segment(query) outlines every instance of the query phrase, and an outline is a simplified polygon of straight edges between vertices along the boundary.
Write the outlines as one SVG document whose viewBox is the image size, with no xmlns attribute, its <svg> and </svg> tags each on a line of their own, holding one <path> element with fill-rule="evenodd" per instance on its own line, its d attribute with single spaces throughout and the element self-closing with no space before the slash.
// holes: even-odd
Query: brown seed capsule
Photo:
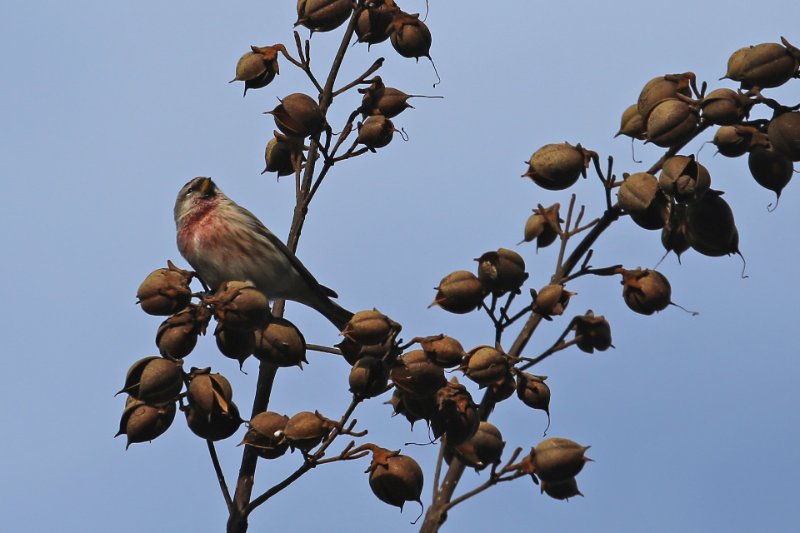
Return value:
<svg viewBox="0 0 800 533">
<path fill-rule="evenodd" d="M 265 114 L 272 114 L 278 128 L 287 135 L 303 138 L 309 136 L 313 136 L 321 132 L 325 126 L 325 118 L 321 111 L 317 102 L 307 95 L 300 93 L 292 93 L 281 100 L 280 104 Z"/>
<path fill-rule="evenodd" d="M 567 500 L 572 497 L 579 496 L 583 496 L 579 489 L 576 481 L 574 477 L 556 482 L 552 482 L 542 481 L 541 486 L 541 492 L 555 499 L 562 500 Z"/>
<path fill-rule="evenodd" d="M 568 439 L 560 438 L 549 438 L 540 442 L 531 452 L 536 475 L 544 482 L 556 483 L 568 480 L 578 474 L 589 459 L 584 454 L 588 448 Z"/>
<path fill-rule="evenodd" d="M 172 262 L 168 260 L 168 267 L 155 270 L 142 282 L 137 291 L 137 301 L 145 312 L 152 315 L 163 316 L 171 315 L 187 306 L 190 302 L 192 293 L 189 285 L 194 274 L 188 271 L 177 268 Z"/>
<path fill-rule="evenodd" d="M 255 347 L 255 332 L 251 331 L 226 328 L 222 325 L 218 323 L 214 333 L 217 346 L 221 354 L 231 359 L 237 360 L 241 366 L 246 358 L 253 354 Z"/>
<path fill-rule="evenodd" d="M 268 361 L 280 367 L 302 366 L 303 362 L 307 363 L 306 354 L 306 343 L 302 334 L 294 324 L 286 319 L 273 317 L 263 328 L 256 330 L 254 339 L 255 343 L 253 353 L 260 361 Z"/>
<path fill-rule="evenodd" d="M 409 99 L 418 95 L 409 95 L 398 89 L 391 87 L 385 87 L 382 83 L 378 84 L 373 83 L 370 88 L 360 90 L 365 93 L 362 102 L 361 111 L 364 116 L 376 115 L 380 115 L 389 119 L 398 115 L 406 109 L 414 107 L 407 103 Z"/>
<path fill-rule="evenodd" d="M 258 290 L 252 282 L 246 281 L 225 281 L 218 289 L 213 296 L 206 298 L 205 303 L 212 306 L 215 318 L 227 328 L 252 331 L 263 326 L 270 318 L 268 299 L 262 292 Z"/>
<path fill-rule="evenodd" d="M 301 143 L 292 140 L 288 137 L 275 132 L 275 136 L 269 140 L 265 148 L 265 167 L 262 173 L 271 172 L 276 172 L 278 177 L 294 174 L 295 170 L 295 161 L 299 160 L 303 160 Z"/>
<path fill-rule="evenodd" d="M 623 298 L 630 309 L 640 314 L 649 315 L 666 308 L 671 302 L 671 288 L 667 278 L 657 271 L 646 269 L 622 270 Z"/>
<path fill-rule="evenodd" d="M 800 111 L 793 111 L 784 113 L 772 119 L 769 124 L 768 131 L 768 136 L 773 149 L 795 162 L 800 161 Z"/>
<path fill-rule="evenodd" d="M 529 161 L 529 167 L 523 177 L 528 177 L 538 185 L 544 189 L 556 191 L 567 189 L 574 184 L 581 175 L 586 176 L 586 172 L 592 153 L 582 148 L 580 144 L 573 146 L 567 142 L 559 144 L 549 144 L 542 147 L 533 154 Z"/>
<path fill-rule="evenodd" d="M 424 479 L 422 470 L 416 461 L 408 456 L 400 455 L 398 451 L 393 452 L 380 448 L 374 447 L 372 461 L 368 470 L 370 487 L 373 492 L 381 501 L 398 507 L 402 510 L 405 502 L 410 501 L 420 502 Z"/>
<path fill-rule="evenodd" d="M 393 14 L 392 19 L 386 30 L 389 35 L 392 46 L 403 57 L 419 59 L 421 57 L 426 57 L 430 59 L 430 49 L 432 42 L 432 35 L 426 24 L 419 19 L 419 14 L 410 14 L 399 11 Z"/>
<path fill-rule="evenodd" d="M 658 146 L 667 148 L 680 145 L 688 141 L 695 133 L 699 125 L 699 114 L 697 110 L 682 100 L 674 98 L 660 101 L 652 110 L 647 121 L 647 139 Z"/>
<path fill-rule="evenodd" d="M 218 373 L 210 373 L 210 368 L 199 369 L 193 368 L 190 374 L 190 381 L 187 390 L 187 398 L 194 407 L 207 414 L 218 412 L 229 414 L 233 391 L 230 382 L 222 375 Z"/>
<path fill-rule="evenodd" d="M 343 336 L 361 345 L 371 345 L 380 344 L 387 340 L 390 335 L 397 333 L 400 329 L 400 325 L 393 321 L 388 317 L 375 309 L 356 312 L 347 324 L 342 332 Z"/>
<path fill-rule="evenodd" d="M 396 130 L 392 121 L 382 115 L 371 115 L 362 123 L 358 123 L 358 134 L 356 142 L 365 146 L 373 152 L 378 148 L 384 147 L 390 143 Z"/>
<path fill-rule="evenodd" d="M 298 0 L 297 5 L 297 11 L 298 19 L 294 26 L 302 25 L 314 32 L 325 32 L 334 30 L 350 18 L 354 3 L 350 0 Z"/>
<path fill-rule="evenodd" d="M 423 350 L 413 350 L 403 355 L 390 370 L 390 377 L 396 387 L 409 397 L 420 397 L 424 398 L 433 396 L 437 390 L 446 384 L 443 368 L 432 362 Z"/>
<path fill-rule="evenodd" d="M 124 392 L 139 400 L 152 404 L 162 403 L 173 400 L 178 396 L 183 384 L 183 379 L 181 369 L 181 362 L 156 356 L 151 356 L 140 359 L 129 368 L 123 389 L 118 394 Z"/>
<path fill-rule="evenodd" d="M 229 403 L 227 413 L 219 411 L 206 412 L 190 403 L 185 412 L 188 426 L 193 433 L 206 440 L 217 441 L 226 439 L 232 436 L 238 429 L 242 423 L 237 406 L 232 402 Z"/>
<path fill-rule="evenodd" d="M 437 365 L 446 368 L 451 368 L 460 365 L 466 355 L 463 347 L 460 342 L 453 338 L 445 335 L 439 335 L 424 338 L 419 342 L 426 356 Z"/>
<path fill-rule="evenodd" d="M 546 208 L 540 205 L 534 210 L 534 215 L 531 216 L 526 224 L 525 232 L 526 242 L 528 239 L 530 229 L 531 240 L 536 237 L 537 245 L 537 249 L 548 246 L 554 242 L 561 230 L 560 225 L 562 221 L 559 215 L 560 204 L 556 203 Z"/>
<path fill-rule="evenodd" d="M 686 206 L 683 204 L 672 204 L 670 208 L 670 214 L 667 221 L 662 230 L 661 239 L 662 244 L 667 252 L 674 251 L 680 260 L 681 254 L 690 248 L 686 235 Z"/>
<path fill-rule="evenodd" d="M 793 165 L 791 160 L 783 154 L 771 149 L 757 147 L 750 152 L 748 159 L 748 166 L 751 174 L 759 185 L 776 193 L 778 199 L 783 189 L 789 182 L 793 175 Z"/>
<path fill-rule="evenodd" d="M 737 50 L 730 58 L 728 64 L 728 71 L 724 77 L 741 82 L 743 87 L 748 88 L 754 87 L 767 88 L 778 87 L 790 79 L 798 71 L 798 58 L 793 55 L 789 49 L 777 43 L 764 43 Z"/>
<path fill-rule="evenodd" d="M 645 229 L 653 230 L 662 228 L 666 220 L 668 200 L 659 189 L 657 178 L 649 173 L 642 172 L 629 175 L 625 175 L 623 183 L 619 186 L 618 199 L 620 206 L 628 212 L 635 223 Z"/>
<path fill-rule="evenodd" d="M 486 294 L 483 286 L 479 279 L 470 271 L 456 271 L 444 277 L 436 288 L 438 292 L 434 300 L 428 307 L 437 305 L 448 312 L 459 314 L 468 313 L 479 307 Z"/>
<path fill-rule="evenodd" d="M 126 402 L 126 406 L 120 421 L 119 430 L 115 437 L 123 434 L 127 436 L 126 450 L 132 443 L 139 443 L 153 440 L 165 432 L 170 426 L 175 418 L 176 410 L 175 402 L 151 405 L 139 400 L 129 397 L 130 401 Z"/>
<path fill-rule="evenodd" d="M 569 302 L 570 297 L 575 294 L 564 289 L 563 285 L 557 284 L 550 284 L 541 288 L 539 292 L 531 291 L 534 298 L 534 302 L 533 311 L 548 317 L 562 315 Z"/>
<path fill-rule="evenodd" d="M 677 155 L 667 159 L 662 166 L 662 170 L 659 176 L 658 185 L 663 192 L 671 196 L 678 202 L 687 202 L 704 194 L 710 187 L 710 176 L 708 170 L 701 164 L 696 161 L 693 154 L 689 156 Z"/>
<path fill-rule="evenodd" d="M 703 99 L 701 103 L 701 108 L 702 116 L 708 121 L 714 124 L 721 125 L 732 125 L 737 123 L 748 116 L 751 108 L 756 102 L 742 93 L 726 88 L 721 88 L 710 92 Z"/>
<path fill-rule="evenodd" d="M 394 411 L 393 416 L 401 414 L 411 423 L 412 427 L 415 422 L 421 420 L 430 420 L 435 416 L 436 408 L 436 404 L 435 395 L 424 397 L 416 397 L 405 394 L 399 389 L 395 388 L 392 398 L 384 403 L 392 405 Z"/>
<path fill-rule="evenodd" d="M 496 251 L 487 252 L 475 259 L 478 263 L 478 277 L 482 284 L 492 293 L 497 296 L 510 292 L 519 293 L 522 285 L 529 276 L 525 271 L 525 262 L 519 254 L 509 249 L 501 248 Z"/>
<path fill-rule="evenodd" d="M 729 205 L 721 197 L 721 191 L 710 190 L 703 197 L 688 204 L 686 214 L 686 231 L 687 241 L 693 249 L 704 255 L 715 257 L 734 253 L 738 253 L 739 234 L 735 224 L 733 212 Z"/>
<path fill-rule="evenodd" d="M 637 109 L 646 125 L 651 113 L 658 104 L 665 100 L 677 98 L 678 93 L 688 97 L 691 96 L 690 83 L 695 79 L 695 75 L 690 72 L 680 74 L 671 74 L 657 77 L 652 79 L 645 85 L 640 94 L 637 104 Z"/>
<path fill-rule="evenodd" d="M 615 136 L 624 135 L 633 139 L 642 140 L 646 139 L 646 126 L 643 118 L 638 109 L 638 104 L 632 104 L 623 112 L 620 123 L 620 128 Z"/>
<path fill-rule="evenodd" d="M 478 430 L 480 419 L 477 407 L 467 389 L 454 378 L 438 390 L 435 397 L 436 407 L 435 415 L 431 419 L 431 429 L 436 438 L 445 436 L 448 446 L 456 446 L 473 436 Z"/>
<path fill-rule="evenodd" d="M 526 372 L 517 372 L 516 390 L 518 398 L 527 406 L 538 410 L 542 410 L 549 415 L 549 406 L 551 395 L 549 387 L 544 381 L 545 377 L 541 376 L 537 376 Z"/>
<path fill-rule="evenodd" d="M 333 429 L 334 423 L 317 412 L 303 411 L 291 417 L 287 422 L 283 433 L 290 446 L 294 449 L 299 449 L 306 452 L 319 444 L 329 433 Z"/>
<path fill-rule="evenodd" d="M 576 317 L 574 323 L 577 347 L 583 351 L 589 353 L 593 353 L 595 349 L 600 351 L 604 351 L 613 346 L 611 336 L 610 324 L 603 315 L 596 316 L 590 309 L 585 315 Z"/>
<path fill-rule="evenodd" d="M 387 30 L 392 20 L 393 14 L 400 10 L 391 2 L 382 1 L 380 2 L 374 2 L 361 12 L 357 20 L 355 31 L 359 42 L 366 42 L 368 45 L 377 44 L 384 41 L 389 38 Z"/>
<path fill-rule="evenodd" d="M 162 357 L 182 358 L 188 355 L 194 349 L 199 335 L 204 334 L 211 317 L 211 314 L 206 307 L 191 304 L 186 308 L 168 318 L 159 326 L 156 337 L 156 344 Z"/>
<path fill-rule="evenodd" d="M 284 437 L 283 432 L 289 419 L 287 416 L 269 411 L 258 414 L 250 420 L 248 429 L 241 443 L 253 447 L 260 457 L 267 459 L 274 459 L 283 455 L 288 449 L 288 443 Z"/>
<path fill-rule="evenodd" d="M 455 454 L 466 464 L 474 468 L 478 471 L 482 470 L 490 465 L 496 465 L 500 463 L 505 444 L 502 439 L 502 435 L 498 428 L 489 422 L 481 421 L 477 431 L 472 437 L 457 446 L 454 450 Z"/>
<path fill-rule="evenodd" d="M 510 364 L 506 355 L 502 352 L 490 346 L 479 346 L 469 351 L 462 365 L 461 369 L 467 377 L 476 383 L 482 388 L 504 381 L 510 373 Z"/>
<path fill-rule="evenodd" d="M 368 398 L 375 397 L 387 391 L 389 374 L 382 360 L 369 356 L 360 358 L 351 369 L 349 376 L 349 388 L 350 392 L 361 397 Z"/>
<path fill-rule="evenodd" d="M 229 82 L 244 81 L 245 85 L 244 94 L 250 89 L 262 88 L 270 83 L 279 72 L 279 67 L 277 58 L 279 51 L 285 51 L 283 44 L 277 44 L 273 46 L 261 47 L 251 46 L 251 51 L 244 54 L 237 63 L 235 78 Z"/>
</svg>

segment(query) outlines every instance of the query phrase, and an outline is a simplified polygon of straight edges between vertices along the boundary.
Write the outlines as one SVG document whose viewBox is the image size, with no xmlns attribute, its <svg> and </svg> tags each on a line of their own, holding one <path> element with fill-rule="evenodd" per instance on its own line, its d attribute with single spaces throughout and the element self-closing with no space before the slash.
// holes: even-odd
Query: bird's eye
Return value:
<svg viewBox="0 0 800 533">
<path fill-rule="evenodd" d="M 189 187 L 186 192 L 185 195 L 185 196 L 189 196 L 190 194 L 194 192 L 194 188 L 193 187 Z"/>
</svg>

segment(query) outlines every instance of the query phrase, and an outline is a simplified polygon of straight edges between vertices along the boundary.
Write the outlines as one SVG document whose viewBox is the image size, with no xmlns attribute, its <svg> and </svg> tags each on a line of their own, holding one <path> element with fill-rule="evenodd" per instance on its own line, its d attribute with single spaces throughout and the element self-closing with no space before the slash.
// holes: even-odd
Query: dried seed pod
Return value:
<svg viewBox="0 0 800 533">
<path fill-rule="evenodd" d="M 719 153 L 726 157 L 738 157 L 746 153 L 749 148 L 749 137 L 742 133 L 740 129 L 736 126 L 721 126 L 716 132 L 712 141 L 717 148 Z"/>
<path fill-rule="evenodd" d="M 732 125 L 736 124 L 749 115 L 749 112 L 755 102 L 742 93 L 728 88 L 721 88 L 710 92 L 703 99 L 701 103 L 701 108 L 702 116 L 708 121 L 714 124 L 721 125 Z"/>
<path fill-rule="evenodd" d="M 469 351 L 460 369 L 462 370 L 467 377 L 476 383 L 482 388 L 504 381 L 510 375 L 510 364 L 507 356 L 502 352 L 491 346 L 479 346 Z"/>
<path fill-rule="evenodd" d="M 211 314 L 206 307 L 191 304 L 186 308 L 168 318 L 159 326 L 156 337 L 156 344 L 162 357 L 182 358 L 188 355 L 194 349 L 199 335 L 204 334 L 211 317 Z"/>
<path fill-rule="evenodd" d="M 498 428 L 489 422 L 481 421 L 475 434 L 467 440 L 458 445 L 454 450 L 456 456 L 463 462 L 479 471 L 490 465 L 496 465 L 500 463 L 505 444 L 502 439 L 502 435 Z M 449 447 L 445 452 L 449 451 Z"/>
<path fill-rule="evenodd" d="M 443 368 L 432 362 L 423 350 L 413 350 L 403 355 L 390 370 L 390 377 L 396 387 L 409 397 L 432 397 L 436 391 L 447 383 L 444 374 Z"/>
<path fill-rule="evenodd" d="M 768 137 L 773 149 L 795 162 L 800 161 L 800 111 L 793 111 L 784 113 L 772 119 L 769 124 L 768 131 Z"/>
<path fill-rule="evenodd" d="M 576 293 L 565 290 L 562 284 L 548 284 L 540 289 L 538 293 L 532 290 L 531 293 L 534 299 L 533 311 L 547 317 L 561 315 L 567 307 L 570 297 Z"/>
<path fill-rule="evenodd" d="M 302 153 L 303 148 L 302 143 L 296 139 L 281 134 L 275 130 L 274 137 L 269 140 L 265 148 L 265 169 L 260 173 L 272 172 L 276 172 L 278 177 L 295 174 L 295 162 L 301 162 L 305 159 Z"/>
<path fill-rule="evenodd" d="M 531 452 L 535 473 L 543 482 L 557 483 L 573 478 L 581 471 L 586 462 L 591 460 L 585 456 L 585 452 L 588 448 L 568 439 L 560 438 L 549 438 L 540 442 Z"/>
<path fill-rule="evenodd" d="M 350 392 L 361 397 L 368 398 L 378 396 L 387 390 L 389 374 L 382 360 L 367 356 L 359 359 L 351 369 L 349 376 L 349 388 Z"/>
<path fill-rule="evenodd" d="M 693 154 L 689 156 L 677 155 L 667 159 L 662 166 L 662 170 L 659 176 L 658 185 L 663 192 L 671 196 L 678 202 L 687 202 L 704 194 L 710 187 L 710 176 L 706 167 L 696 161 Z"/>
<path fill-rule="evenodd" d="M 647 120 L 647 139 L 658 146 L 668 148 L 680 145 L 688 141 L 695 133 L 699 125 L 699 115 L 698 110 L 681 100 L 672 98 L 661 101 L 653 108 Z"/>
<path fill-rule="evenodd" d="M 534 214 L 528 219 L 525 229 L 525 241 L 531 240 L 536 239 L 537 245 L 537 249 L 548 246 L 554 242 L 561 230 L 560 224 L 562 221 L 559 215 L 560 204 L 556 203 L 551 206 L 546 208 L 540 205 L 534 210 Z"/>
<path fill-rule="evenodd" d="M 356 142 L 365 146 L 371 151 L 375 152 L 377 148 L 382 148 L 389 144 L 393 137 L 393 133 L 397 130 L 391 120 L 382 115 L 370 115 L 363 123 L 359 122 L 358 127 L 358 134 Z"/>
<path fill-rule="evenodd" d="M 798 70 L 798 59 L 788 48 L 776 43 L 764 43 L 737 50 L 728 61 L 728 70 L 724 78 L 740 81 L 743 87 L 748 88 L 754 87 L 765 88 L 778 87 L 793 77 Z"/>
<path fill-rule="evenodd" d="M 576 147 L 566 142 L 559 144 L 548 144 L 535 151 L 529 161 L 529 167 L 523 177 L 528 177 L 541 187 L 548 190 L 557 191 L 566 189 L 573 185 L 581 175 L 586 176 L 586 169 L 590 161 L 592 152 L 584 149 L 579 143 Z"/>
<path fill-rule="evenodd" d="M 265 114 L 272 114 L 278 128 L 287 135 L 303 138 L 309 136 L 313 136 L 323 131 L 326 122 L 317 102 L 307 95 L 300 93 L 292 93 L 281 100 L 280 104 Z"/>
<path fill-rule="evenodd" d="M 244 96 L 249 89 L 254 89 L 261 88 L 269 84 L 279 72 L 279 67 L 277 58 L 279 51 L 285 51 L 283 44 L 277 44 L 272 46 L 263 47 L 251 46 L 251 51 L 244 54 L 237 62 L 235 77 L 229 83 L 237 81 L 245 81 Z"/>
<path fill-rule="evenodd" d="M 350 0 L 298 0 L 297 5 L 297 11 L 298 19 L 294 26 L 301 25 L 307 28 L 313 32 L 327 32 L 335 29 L 349 19 L 352 12 L 354 3 Z"/>
<path fill-rule="evenodd" d="M 625 175 L 623 183 L 619 186 L 618 197 L 619 205 L 629 213 L 633 221 L 642 228 L 650 230 L 661 229 L 666 221 L 668 200 L 659 189 L 657 178 L 651 174 L 642 172 L 629 175 Z"/>
<path fill-rule="evenodd" d="M 354 365 L 356 361 L 362 357 L 371 357 L 380 359 L 388 356 L 395 346 L 394 340 L 390 337 L 380 344 L 362 345 L 348 338 L 344 338 L 340 343 L 336 345 L 341 351 L 345 359 L 349 364 Z"/>
<path fill-rule="evenodd" d="M 169 260 L 168 267 L 158 269 L 149 274 L 139 287 L 137 291 L 137 301 L 146 313 L 158 316 L 166 316 L 178 312 L 189 304 L 192 292 L 189 286 L 194 273 L 177 267 Z"/>
<path fill-rule="evenodd" d="M 538 410 L 542 410 L 547 414 L 549 420 L 549 405 L 551 397 L 550 387 L 544 381 L 545 377 L 535 375 L 525 372 L 517 372 L 516 390 L 518 398 L 527 406 Z"/>
<path fill-rule="evenodd" d="M 324 417 L 318 412 L 303 411 L 293 416 L 287 422 L 283 434 L 288 442 L 292 449 L 299 449 L 306 452 L 318 445 L 330 432 L 335 425 L 332 421 Z"/>
<path fill-rule="evenodd" d="M 188 426 L 192 432 L 201 438 L 208 440 L 215 441 L 223 440 L 229 438 L 236 432 L 243 421 L 240 417 L 237 406 L 232 402 L 229 403 L 227 412 L 217 411 L 206 412 L 194 405 L 190 402 L 185 411 Z"/>
<path fill-rule="evenodd" d="M 647 123 L 651 113 L 658 104 L 668 99 L 676 99 L 678 94 L 691 97 L 690 83 L 695 80 L 695 75 L 690 72 L 680 74 L 669 74 L 651 79 L 644 87 L 639 96 L 637 104 L 637 109 L 644 122 Z"/>
<path fill-rule="evenodd" d="M 190 373 L 190 381 L 187 390 L 187 399 L 194 407 L 207 414 L 218 412 L 229 414 L 233 391 L 230 382 L 222 375 L 218 373 L 210 373 L 210 368 L 198 369 L 194 367 Z"/>
<path fill-rule="evenodd" d="M 405 502 L 414 501 L 421 504 L 420 499 L 424 481 L 422 470 L 416 461 L 409 456 L 401 455 L 398 450 L 393 452 L 382 448 L 374 447 L 372 461 L 367 471 L 369 475 L 369 485 L 374 494 L 382 501 L 390 505 L 397 506 L 402 510 Z"/>
<path fill-rule="evenodd" d="M 460 342 L 453 338 L 445 335 L 439 335 L 424 338 L 419 342 L 425 355 L 435 364 L 444 368 L 451 368 L 460 365 L 466 355 L 463 347 Z"/>
<path fill-rule="evenodd" d="M 525 271 L 525 262 L 519 254 L 509 249 L 501 248 L 496 251 L 487 252 L 474 260 L 478 262 L 478 278 L 487 290 L 497 296 L 510 292 L 519 293 L 522 285 L 529 276 Z"/>
<path fill-rule="evenodd" d="M 217 346 L 221 354 L 231 359 L 237 360 L 241 366 L 246 359 L 255 351 L 256 343 L 255 345 L 256 336 L 254 331 L 242 330 L 226 328 L 222 324 L 218 324 L 214 333 Z"/>
<path fill-rule="evenodd" d="M 649 315 L 666 308 L 671 302 L 671 287 L 666 277 L 657 271 L 646 269 L 637 269 L 633 270 L 622 270 L 623 298 L 630 309 L 640 314 Z"/>
<path fill-rule="evenodd" d="M 119 430 L 115 437 L 123 434 L 127 436 L 126 450 L 132 443 L 139 443 L 153 440 L 165 432 L 170 426 L 175 418 L 176 410 L 175 402 L 151 405 L 130 396 L 120 421 Z"/>
<path fill-rule="evenodd" d="M 541 493 L 545 493 L 552 498 L 560 500 L 567 500 L 572 497 L 579 496 L 583 496 L 579 489 L 575 478 L 574 477 L 556 482 L 552 482 L 542 481 L 541 486 Z"/>
<path fill-rule="evenodd" d="M 413 108 L 408 102 L 409 98 L 421 96 L 419 95 L 409 95 L 398 89 L 391 87 L 385 87 L 378 77 L 369 88 L 358 90 L 364 94 L 360 111 L 365 118 L 371 115 L 381 115 L 388 119 L 393 118 L 406 109 Z"/>
<path fill-rule="evenodd" d="M 274 459 L 283 455 L 288 449 L 288 443 L 284 437 L 283 433 L 289 417 L 270 411 L 266 411 L 258 414 L 250 420 L 248 429 L 241 443 L 253 447 L 260 457 L 267 459 Z"/>
<path fill-rule="evenodd" d="M 603 315 L 596 316 L 590 309 L 585 315 L 575 317 L 574 323 L 577 347 L 581 350 L 588 353 L 593 353 L 595 349 L 600 351 L 604 351 L 613 346 L 611 336 L 610 324 Z"/>
<path fill-rule="evenodd" d="M 412 427 L 415 422 L 421 420 L 430 420 L 435 416 L 436 410 L 436 402 L 435 395 L 424 397 L 416 397 L 405 394 L 399 389 L 395 388 L 391 399 L 385 403 L 393 406 L 393 416 L 401 414 L 411 423 Z"/>
<path fill-rule="evenodd" d="M 486 294 L 482 282 L 470 271 L 455 271 L 441 280 L 437 289 L 437 295 L 429 307 L 438 306 L 451 313 L 462 314 L 470 312 L 479 307 Z"/>
<path fill-rule="evenodd" d="M 391 2 L 383 1 L 379 3 L 375 2 L 370 5 L 360 13 L 356 24 L 355 31 L 359 42 L 364 42 L 369 45 L 376 44 L 383 42 L 389 38 L 387 30 L 392 20 L 393 14 L 400 10 Z"/>
<path fill-rule="evenodd" d="M 622 115 L 620 123 L 620 128 L 615 136 L 624 135 L 633 139 L 642 140 L 646 139 L 646 125 L 644 119 L 638 109 L 638 104 L 632 104 L 626 108 Z"/>
<path fill-rule="evenodd" d="M 661 239 L 662 244 L 667 252 L 674 251 L 680 260 L 681 254 L 690 248 L 686 235 L 686 206 L 683 204 L 672 204 L 670 208 L 670 214 L 667 221 L 662 230 Z"/>
<path fill-rule="evenodd" d="M 124 392 L 136 399 L 152 404 L 161 403 L 174 400 L 179 394 L 183 384 L 183 380 L 180 360 L 173 360 L 155 356 L 151 356 L 140 359 L 128 369 L 124 387 L 117 394 Z"/>
<path fill-rule="evenodd" d="M 456 446 L 473 436 L 478 430 L 480 419 L 477 406 L 466 388 L 454 378 L 436 392 L 435 401 L 436 409 L 435 414 L 431 419 L 431 428 L 436 438 L 445 436 L 448 446 Z"/>
<path fill-rule="evenodd" d="M 307 363 L 306 354 L 306 343 L 303 335 L 293 323 L 283 318 L 273 317 L 267 325 L 255 332 L 254 341 L 255 343 L 253 353 L 259 360 L 268 361 L 280 367 L 298 366 L 302 368 L 302 363 Z"/>
<path fill-rule="evenodd" d="M 342 332 L 343 336 L 361 345 L 371 345 L 380 344 L 387 340 L 390 335 L 398 333 L 401 329 L 400 325 L 376 309 L 356 312 L 347 324 Z"/>
<path fill-rule="evenodd" d="M 748 166 L 751 174 L 759 185 L 776 193 L 777 198 L 779 199 L 783 188 L 788 184 L 792 177 L 793 173 L 793 168 L 792 161 L 784 155 L 772 149 L 757 147 L 750 152 L 748 159 Z"/>
<path fill-rule="evenodd" d="M 430 31 L 423 21 L 419 20 L 419 14 L 410 14 L 399 11 L 393 14 L 391 21 L 386 30 L 389 35 L 392 46 L 403 57 L 419 59 L 421 57 L 426 57 L 430 59 L 430 49 L 432 42 L 432 36 Z"/>
<path fill-rule="evenodd" d="M 251 331 L 264 326 L 270 317 L 268 301 L 267 297 L 249 281 L 225 281 L 218 289 L 213 296 L 205 299 L 205 303 L 212 306 L 215 318 L 228 329 L 247 330 Z"/>
<path fill-rule="evenodd" d="M 735 224 L 733 212 L 729 205 L 722 199 L 719 191 L 710 190 L 703 197 L 688 204 L 686 214 L 686 231 L 687 241 L 693 249 L 704 255 L 715 257 L 734 253 L 738 253 L 739 234 Z"/>
</svg>

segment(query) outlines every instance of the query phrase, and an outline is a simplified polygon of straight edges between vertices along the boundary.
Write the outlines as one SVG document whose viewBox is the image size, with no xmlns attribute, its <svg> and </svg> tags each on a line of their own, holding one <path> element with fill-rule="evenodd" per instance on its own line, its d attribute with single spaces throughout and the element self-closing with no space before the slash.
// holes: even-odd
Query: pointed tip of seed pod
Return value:
<svg viewBox="0 0 800 533">
<path fill-rule="evenodd" d="M 229 84 L 231 83 L 235 83 L 233 82 L 240 81 L 236 78 L 233 79 L 228 82 Z"/>
</svg>

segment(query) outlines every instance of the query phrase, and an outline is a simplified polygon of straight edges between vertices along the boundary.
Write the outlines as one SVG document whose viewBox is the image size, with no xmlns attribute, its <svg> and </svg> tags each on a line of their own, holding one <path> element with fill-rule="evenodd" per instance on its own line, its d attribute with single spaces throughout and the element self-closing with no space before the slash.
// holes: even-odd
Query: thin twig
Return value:
<svg viewBox="0 0 800 533">
<path fill-rule="evenodd" d="M 215 447 L 214 442 L 210 440 L 207 440 L 207 445 L 209 452 L 217 477 L 227 508 L 230 512 L 233 507 L 233 503 L 230 494 L 219 460 Z"/>
<path fill-rule="evenodd" d="M 384 57 L 380 57 L 360 76 L 355 80 L 339 89 L 333 92 L 333 98 L 360 84 L 366 83 L 368 77 L 381 68 L 384 61 Z"/>
</svg>

